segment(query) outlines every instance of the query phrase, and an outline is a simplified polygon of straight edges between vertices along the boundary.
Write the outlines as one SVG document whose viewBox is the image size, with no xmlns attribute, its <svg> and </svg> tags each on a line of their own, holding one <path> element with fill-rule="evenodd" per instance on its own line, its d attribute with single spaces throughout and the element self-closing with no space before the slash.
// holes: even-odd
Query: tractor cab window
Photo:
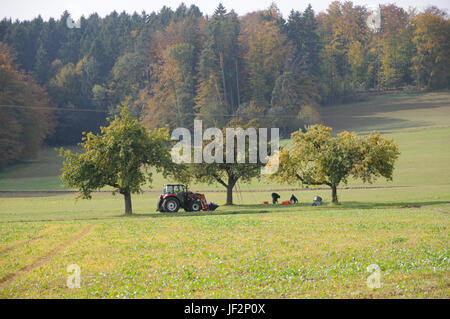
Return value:
<svg viewBox="0 0 450 319">
<path fill-rule="evenodd" d="M 174 189 L 175 193 L 182 193 L 184 190 L 183 186 L 179 185 L 174 186 Z"/>
<path fill-rule="evenodd" d="M 174 186 L 172 185 L 166 185 L 165 188 L 164 193 L 169 194 L 173 194 L 174 192 Z"/>
</svg>

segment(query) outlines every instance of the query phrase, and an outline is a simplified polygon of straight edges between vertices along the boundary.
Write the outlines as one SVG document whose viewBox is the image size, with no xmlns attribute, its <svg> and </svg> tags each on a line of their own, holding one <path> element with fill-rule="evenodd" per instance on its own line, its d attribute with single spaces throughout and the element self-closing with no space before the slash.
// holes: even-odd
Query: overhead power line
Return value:
<svg viewBox="0 0 450 319">
<path fill-rule="evenodd" d="M 43 110 L 62 111 L 83 112 L 92 112 L 103 113 L 107 113 L 110 112 L 106 110 L 88 109 L 76 109 L 72 108 L 46 107 L 37 106 L 23 105 L 0 105 L 0 107 L 11 108 L 32 109 Z"/>
<path fill-rule="evenodd" d="M 4 104 L 0 106 L 0 107 L 9 108 L 33 109 L 40 110 L 60 111 L 79 112 L 83 112 L 106 113 L 110 113 L 110 110 L 100 110 L 92 108 L 78 108 L 56 107 L 45 107 L 29 105 L 14 105 Z M 293 114 L 288 114 L 284 113 L 280 113 L 267 115 L 257 116 L 263 118 L 278 118 L 295 119 L 296 116 Z M 251 118 L 251 116 L 239 114 L 223 114 L 222 117 L 233 118 Z M 184 112 L 183 115 L 199 115 L 199 113 L 189 112 Z"/>
</svg>

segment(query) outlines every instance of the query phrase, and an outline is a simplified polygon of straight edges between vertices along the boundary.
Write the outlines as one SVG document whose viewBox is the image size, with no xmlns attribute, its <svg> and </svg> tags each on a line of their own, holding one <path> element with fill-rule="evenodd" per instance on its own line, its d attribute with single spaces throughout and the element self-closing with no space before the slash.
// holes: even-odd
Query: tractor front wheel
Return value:
<svg viewBox="0 0 450 319">
<path fill-rule="evenodd" d="M 179 209 L 180 205 L 177 199 L 173 198 L 169 198 L 168 200 L 167 198 L 163 204 L 163 207 L 164 211 L 171 212 L 177 212 Z"/>
<path fill-rule="evenodd" d="M 200 201 L 192 201 L 190 205 L 190 211 L 198 212 L 199 211 L 202 209 L 202 206 Z"/>
</svg>

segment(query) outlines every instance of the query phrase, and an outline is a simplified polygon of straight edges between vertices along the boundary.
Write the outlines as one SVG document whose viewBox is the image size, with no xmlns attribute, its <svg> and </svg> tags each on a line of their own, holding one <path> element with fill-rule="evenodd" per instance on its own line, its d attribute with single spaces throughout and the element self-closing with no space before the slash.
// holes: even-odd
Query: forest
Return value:
<svg viewBox="0 0 450 319">
<path fill-rule="evenodd" d="M 203 14 L 199 7 L 182 5 L 174 10 L 164 6 L 159 12 L 130 14 L 113 12 L 103 18 L 96 14 L 81 18 L 81 28 L 67 28 L 68 11 L 57 20 L 52 18 L 45 22 L 40 16 L 30 21 L 3 19 L 0 23 L 0 168 L 35 157 L 42 145 L 73 145 L 81 141 L 82 132 L 96 132 L 108 116 L 118 114 L 118 105 L 126 105 L 133 116 L 147 128 L 180 127 L 192 128 L 194 119 L 202 119 L 205 126 L 225 127 L 232 121 L 263 127 L 279 127 L 283 137 L 309 124 L 318 123 L 329 105 L 353 101 L 363 92 L 434 90 L 448 89 L 450 85 L 450 25 L 447 13 L 433 6 L 421 11 L 401 8 L 393 4 L 381 5 L 381 28 L 371 29 L 366 20 L 372 12 L 366 7 L 337 1 L 331 3 L 326 11 L 317 14 L 310 5 L 303 11 L 292 10 L 288 17 L 283 17 L 274 3 L 268 9 L 239 16 L 231 9 L 220 4 L 212 15 Z"/>
</svg>

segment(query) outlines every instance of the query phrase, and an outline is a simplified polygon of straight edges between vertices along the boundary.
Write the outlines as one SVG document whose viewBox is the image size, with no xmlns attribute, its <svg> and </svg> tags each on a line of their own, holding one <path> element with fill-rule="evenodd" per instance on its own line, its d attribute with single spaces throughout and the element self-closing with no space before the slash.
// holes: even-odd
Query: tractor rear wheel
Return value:
<svg viewBox="0 0 450 319">
<path fill-rule="evenodd" d="M 163 206 L 164 211 L 171 212 L 177 212 L 179 209 L 180 205 L 177 199 L 173 198 L 169 198 L 164 201 Z"/>
</svg>

